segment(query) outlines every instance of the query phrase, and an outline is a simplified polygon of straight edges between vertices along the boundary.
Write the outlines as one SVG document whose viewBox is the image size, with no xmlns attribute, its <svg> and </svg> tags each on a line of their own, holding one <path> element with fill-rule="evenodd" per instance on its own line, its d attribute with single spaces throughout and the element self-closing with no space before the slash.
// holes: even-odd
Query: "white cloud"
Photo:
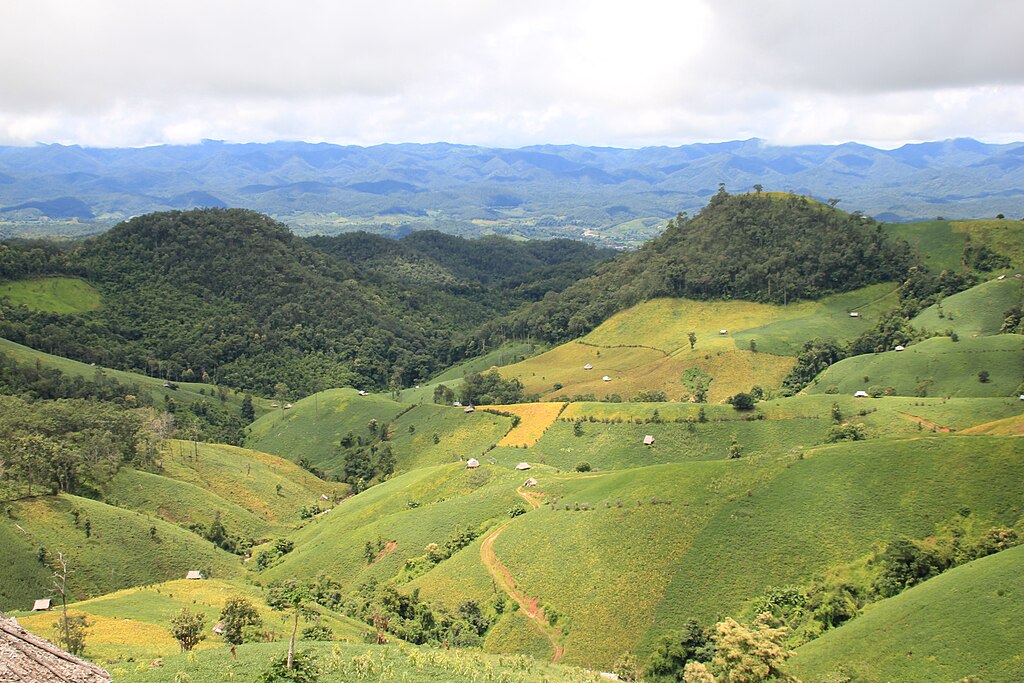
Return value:
<svg viewBox="0 0 1024 683">
<path fill-rule="evenodd" d="M 892 145 L 905 141 L 969 135 L 988 140 L 1022 139 L 1024 126 L 1024 42 L 1013 35 L 1024 19 L 1024 4 L 991 0 L 865 0 L 855 5 L 824 0 L 785 0 L 769 3 L 728 0 L 543 1 L 539 0 L 326 1 L 210 0 L 8 0 L 0 5 L 0 23 L 8 28 L 0 52 L 0 143 L 64 142 L 106 146 L 198 141 L 203 138 L 249 141 L 300 139 L 362 144 L 436 140 L 510 146 L 548 142 L 636 146 L 759 136 L 779 143 L 857 140 Z"/>
</svg>

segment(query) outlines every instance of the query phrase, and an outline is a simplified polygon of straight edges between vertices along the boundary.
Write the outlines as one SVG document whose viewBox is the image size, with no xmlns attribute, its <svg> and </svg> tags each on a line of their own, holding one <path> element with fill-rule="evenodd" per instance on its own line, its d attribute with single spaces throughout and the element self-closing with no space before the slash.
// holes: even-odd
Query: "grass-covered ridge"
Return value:
<svg viewBox="0 0 1024 683">
<path fill-rule="evenodd" d="M 840 671 L 866 682 L 912 682 L 928 680 L 955 681 L 974 675 L 983 681 L 1009 681 L 1024 678 L 1024 664 L 1017 649 L 1009 644 L 1024 642 L 1024 592 L 1021 588 L 1020 578 L 1024 569 L 1024 547 L 1015 547 L 953 569 L 905 592 L 875 605 L 853 621 L 801 647 L 785 668 L 803 680 L 821 680 Z"/>
<path fill-rule="evenodd" d="M 207 617 L 206 639 L 197 645 L 197 651 L 219 648 L 226 651 L 228 645 L 211 630 L 228 598 L 242 597 L 250 601 L 257 609 L 267 630 L 278 640 L 288 637 L 290 622 L 280 613 L 276 613 L 267 606 L 262 590 L 246 583 L 219 579 L 199 580 L 178 579 L 143 587 L 120 590 L 100 597 L 68 604 L 69 611 L 85 614 L 92 624 L 89 630 L 88 653 L 92 659 L 115 664 L 135 660 L 148 662 L 154 658 L 172 656 L 180 650 L 170 631 L 170 620 L 183 608 L 202 613 Z M 368 628 L 343 616 L 321 610 L 319 620 L 333 631 L 335 637 L 342 641 L 361 642 Z M 24 627 L 45 637 L 51 635 L 51 624 L 59 618 L 57 612 L 14 613 Z"/>
<path fill-rule="evenodd" d="M 871 387 L 891 387 L 895 394 L 903 396 L 940 396 L 985 397 L 1010 396 L 1020 384 L 1024 373 L 1024 336 L 1006 334 L 977 338 L 961 338 L 957 343 L 946 337 L 931 338 L 902 350 L 850 357 L 835 364 L 822 373 L 806 391 L 811 394 L 836 392 L 851 395 L 858 390 L 869 391 Z M 982 372 L 987 373 L 983 382 L 979 376 Z"/>
<path fill-rule="evenodd" d="M 0 522 L 4 529 L 3 536 L 22 539 L 13 549 L 12 567 L 27 576 L 5 578 L 4 585 L 22 586 L 18 594 L 8 595 L 2 608 L 28 607 L 33 599 L 44 596 L 50 585 L 48 567 L 42 575 L 32 563 L 42 566 L 62 552 L 75 572 L 69 584 L 70 594 L 76 598 L 93 597 L 118 589 L 184 577 L 186 572 L 194 569 L 205 570 L 210 576 L 222 578 L 236 577 L 242 573 L 240 558 L 217 548 L 202 538 L 162 519 L 83 498 L 63 494 L 58 496 L 41 496 L 4 503 L 11 510 Z"/>
<path fill-rule="evenodd" d="M 6 298 L 15 306 L 23 305 L 32 310 L 59 314 L 82 313 L 98 309 L 102 303 L 102 294 L 86 281 L 77 278 L 57 277 L 49 277 L 0 282 L 0 298 Z"/>
</svg>

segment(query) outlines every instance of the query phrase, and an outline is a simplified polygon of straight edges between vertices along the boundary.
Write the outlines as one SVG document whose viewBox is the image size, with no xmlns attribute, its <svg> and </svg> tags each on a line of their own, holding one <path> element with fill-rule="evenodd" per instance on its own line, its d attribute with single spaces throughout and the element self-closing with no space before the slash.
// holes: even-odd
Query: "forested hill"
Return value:
<svg viewBox="0 0 1024 683">
<path fill-rule="evenodd" d="M 323 388 L 350 385 L 382 388 L 394 382 L 407 387 L 475 351 L 472 334 L 484 323 L 593 272 L 595 264 L 611 253 L 563 240 L 525 245 L 496 237 L 478 242 L 434 233 L 398 242 L 365 234 L 320 239 L 315 245 L 292 234 L 287 227 L 259 213 L 238 209 L 207 209 L 158 213 L 135 218 L 66 250 L 40 243 L 0 245 L 0 280 L 37 275 L 81 276 L 101 291 L 103 304 L 96 310 L 63 316 L 0 302 L 0 337 L 97 365 L 137 371 L 173 380 L 211 381 L 273 396 L 285 385 L 288 395 L 304 395 Z"/>
<path fill-rule="evenodd" d="M 598 274 L 575 283 L 559 295 L 549 297 L 488 328 L 512 329 L 515 335 L 562 342 L 589 331 L 613 313 L 650 298 L 665 296 L 698 299 L 738 299 L 774 303 L 817 298 L 904 276 L 912 259 L 909 245 L 889 239 L 874 220 L 857 213 L 851 214 L 799 195 L 760 192 L 730 196 L 722 188 L 696 217 L 676 216 L 661 236 L 601 267 Z"/>
<path fill-rule="evenodd" d="M 550 291 L 561 291 L 574 282 L 593 273 L 598 264 L 611 258 L 615 252 L 568 239 L 517 241 L 497 236 L 468 239 L 431 230 L 413 232 L 397 241 L 363 232 L 348 233 L 330 237 L 311 236 L 306 240 L 317 249 L 350 261 L 384 278 L 412 286 L 432 286 L 485 298 L 497 313 L 508 313 L 519 303 L 538 300 Z"/>
</svg>

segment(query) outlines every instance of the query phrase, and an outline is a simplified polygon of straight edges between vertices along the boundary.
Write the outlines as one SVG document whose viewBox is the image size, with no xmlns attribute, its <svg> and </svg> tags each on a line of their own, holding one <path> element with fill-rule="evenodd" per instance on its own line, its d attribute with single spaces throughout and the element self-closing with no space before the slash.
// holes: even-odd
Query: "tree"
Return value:
<svg viewBox="0 0 1024 683">
<path fill-rule="evenodd" d="M 290 394 L 290 388 L 286 383 L 280 382 L 274 385 L 274 390 L 275 396 L 279 402 L 283 403 L 287 401 Z"/>
<path fill-rule="evenodd" d="M 759 183 L 753 185 L 753 189 L 754 189 L 757 195 L 760 195 L 763 190 L 763 185 Z"/>
<path fill-rule="evenodd" d="M 592 470 L 591 466 L 588 462 L 584 461 L 577 464 L 575 468 L 576 472 L 588 472 Z"/>
<path fill-rule="evenodd" d="M 794 653 L 785 649 L 782 644 L 789 631 L 786 627 L 772 627 L 770 614 L 760 614 L 748 628 L 729 617 L 715 627 L 715 654 L 711 665 L 720 673 L 722 683 L 761 683 L 767 681 L 796 681 L 778 668 Z"/>
<path fill-rule="evenodd" d="M 222 625 L 224 639 L 234 647 L 244 642 L 244 630 L 248 627 L 262 627 L 263 621 L 256 609 L 250 601 L 242 597 L 231 597 L 226 601 L 219 620 Z"/>
<path fill-rule="evenodd" d="M 280 582 L 276 582 L 269 585 L 267 595 L 267 604 L 276 611 L 286 612 L 291 611 L 293 618 L 293 629 L 290 637 L 286 669 L 290 671 L 293 667 L 295 641 L 300 617 L 308 618 L 316 615 L 313 599 L 313 595 L 310 584 L 293 578 Z"/>
<path fill-rule="evenodd" d="M 841 422 L 843 417 L 841 409 L 838 403 L 834 402 L 831 408 L 831 418 L 834 422 L 839 423 Z"/>
<path fill-rule="evenodd" d="M 756 402 L 754 398 L 751 394 L 745 392 L 741 392 L 728 398 L 726 402 L 731 405 L 737 410 L 752 410 L 754 407 Z"/>
<path fill-rule="evenodd" d="M 91 625 L 84 613 L 73 613 L 69 614 L 65 612 L 59 620 L 52 625 L 56 638 L 69 653 L 78 656 L 84 655 L 85 645 L 85 637 L 86 631 Z"/>
<path fill-rule="evenodd" d="M 252 422 L 255 418 L 255 414 L 253 402 L 253 398 L 251 394 L 246 394 L 242 402 L 240 412 L 241 418 L 246 422 Z"/>
<path fill-rule="evenodd" d="M 737 459 L 742 456 L 743 448 L 738 442 L 736 435 L 734 434 L 731 439 L 731 442 L 728 453 L 730 459 Z"/>
<path fill-rule="evenodd" d="M 693 350 L 697 341 L 697 337 L 695 332 L 691 331 L 687 335 L 691 350 Z"/>
<path fill-rule="evenodd" d="M 256 683 L 317 683 L 320 679 L 321 672 L 314 652 L 307 650 L 276 657 L 272 660 L 268 668 L 256 679 Z"/>
<path fill-rule="evenodd" d="M 980 383 L 988 383 L 990 380 L 990 376 L 988 370 L 982 370 L 978 372 L 978 379 Z"/>
<path fill-rule="evenodd" d="M 206 618 L 204 613 L 200 612 L 193 613 L 185 606 L 176 616 L 171 619 L 171 634 L 178 642 L 182 652 L 189 652 L 200 642 L 207 637 L 203 632 L 206 624 Z"/>
<path fill-rule="evenodd" d="M 711 634 L 694 619 L 690 619 L 681 630 L 662 637 L 658 642 L 646 668 L 646 673 L 649 678 L 678 680 L 689 662 L 710 662 L 713 652 L 710 640 Z"/>
</svg>

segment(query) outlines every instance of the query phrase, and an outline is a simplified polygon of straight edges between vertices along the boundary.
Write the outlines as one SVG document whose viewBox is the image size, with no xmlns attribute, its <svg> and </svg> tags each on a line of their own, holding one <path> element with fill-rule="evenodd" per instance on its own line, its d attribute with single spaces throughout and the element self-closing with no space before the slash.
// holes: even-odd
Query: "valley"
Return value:
<svg viewBox="0 0 1024 683">
<path fill-rule="evenodd" d="M 0 458 L 0 546 L 10 561 L 0 584 L 0 610 L 34 633 L 51 638 L 60 611 L 29 611 L 50 587 L 56 559 L 68 564 L 68 611 L 86 616 L 85 656 L 105 666 L 117 682 L 245 680 L 287 649 L 294 614 L 274 597 L 280 586 L 301 586 L 298 650 L 318 661 L 324 680 L 595 681 L 606 671 L 626 680 L 679 681 L 686 662 L 710 662 L 714 626 L 731 618 L 754 630 L 762 613 L 777 627 L 782 671 L 809 681 L 1013 680 L 1024 674 L 1014 651 L 1024 596 L 1015 586 L 1024 527 L 1024 315 L 1024 223 L 1006 220 L 881 224 L 808 198 L 758 191 L 737 196 L 720 191 L 697 216 L 674 219 L 662 235 L 623 255 L 560 242 L 534 244 L 428 235 L 391 241 L 371 234 L 302 239 L 267 217 L 229 208 L 144 215 L 67 249 L 0 242 Z M 233 597 L 249 601 L 260 621 L 235 646 L 213 630 Z M 182 609 L 204 612 L 203 639 L 185 653 L 170 629 Z"/>
</svg>

